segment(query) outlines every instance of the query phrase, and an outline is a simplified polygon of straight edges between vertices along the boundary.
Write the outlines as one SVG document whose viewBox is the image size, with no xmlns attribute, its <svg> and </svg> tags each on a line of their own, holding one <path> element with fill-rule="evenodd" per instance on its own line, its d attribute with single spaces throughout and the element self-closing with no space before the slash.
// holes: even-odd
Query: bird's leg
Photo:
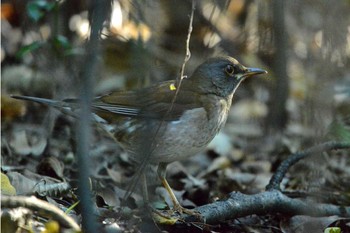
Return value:
<svg viewBox="0 0 350 233">
<path fill-rule="evenodd" d="M 174 210 L 180 213 L 185 213 L 191 215 L 198 215 L 198 213 L 192 210 L 188 209 L 185 208 L 181 206 L 174 193 L 171 188 L 166 179 L 166 168 L 168 164 L 169 163 L 159 163 L 157 171 L 157 173 L 163 185 L 169 194 L 174 206 Z"/>
<path fill-rule="evenodd" d="M 174 206 L 175 211 L 177 209 L 175 208 L 181 207 L 181 206 L 171 188 L 166 179 L 166 168 L 168 164 L 166 163 L 159 163 L 157 171 L 157 173 L 163 185 L 166 189 L 168 193 L 169 194 Z"/>
</svg>

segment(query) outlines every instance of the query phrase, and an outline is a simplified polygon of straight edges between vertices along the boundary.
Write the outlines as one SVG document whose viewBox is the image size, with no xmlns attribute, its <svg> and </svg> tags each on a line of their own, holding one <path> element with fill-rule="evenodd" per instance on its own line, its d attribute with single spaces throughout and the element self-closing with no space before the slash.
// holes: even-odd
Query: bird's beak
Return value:
<svg viewBox="0 0 350 233">
<path fill-rule="evenodd" d="M 252 75 L 264 74 L 268 73 L 267 71 L 262 69 L 256 68 L 246 68 L 244 73 L 242 77 L 246 78 L 247 77 L 254 76 Z"/>
</svg>

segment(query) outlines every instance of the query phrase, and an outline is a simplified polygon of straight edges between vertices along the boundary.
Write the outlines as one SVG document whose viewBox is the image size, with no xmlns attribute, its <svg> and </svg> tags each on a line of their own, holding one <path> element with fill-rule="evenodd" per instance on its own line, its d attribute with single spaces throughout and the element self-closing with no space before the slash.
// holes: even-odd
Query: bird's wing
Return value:
<svg viewBox="0 0 350 233">
<path fill-rule="evenodd" d="M 176 92 L 170 88 L 174 81 L 167 81 L 155 86 L 134 91 L 118 92 L 114 92 L 110 94 L 96 98 L 92 105 L 93 111 L 106 120 L 118 119 L 118 116 L 123 116 L 139 118 L 161 119 L 166 121 L 177 120 L 180 118 L 184 111 L 191 109 L 202 107 L 198 95 L 188 89 L 182 90 L 181 88 L 174 102 L 173 101 Z M 114 117 L 110 114 L 114 114 Z"/>
</svg>

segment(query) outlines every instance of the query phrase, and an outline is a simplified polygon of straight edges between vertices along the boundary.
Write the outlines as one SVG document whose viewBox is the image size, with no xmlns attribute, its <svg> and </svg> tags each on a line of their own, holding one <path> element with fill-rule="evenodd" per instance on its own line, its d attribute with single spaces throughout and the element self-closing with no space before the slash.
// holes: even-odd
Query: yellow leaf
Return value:
<svg viewBox="0 0 350 233">
<path fill-rule="evenodd" d="M 162 215 L 157 213 L 153 213 L 152 216 L 154 221 L 159 224 L 166 225 L 174 225 L 179 219 L 179 218 L 167 216 L 162 216 Z"/>
<path fill-rule="evenodd" d="M 56 221 L 51 221 L 53 220 L 49 221 L 46 224 L 45 222 L 45 227 L 46 229 L 40 233 L 59 233 L 60 231 L 60 227 L 58 222 Z"/>
<path fill-rule="evenodd" d="M 8 196 L 16 195 L 16 190 L 11 184 L 9 179 L 5 174 L 1 173 L 1 194 L 4 195 L 10 195 Z"/>
</svg>

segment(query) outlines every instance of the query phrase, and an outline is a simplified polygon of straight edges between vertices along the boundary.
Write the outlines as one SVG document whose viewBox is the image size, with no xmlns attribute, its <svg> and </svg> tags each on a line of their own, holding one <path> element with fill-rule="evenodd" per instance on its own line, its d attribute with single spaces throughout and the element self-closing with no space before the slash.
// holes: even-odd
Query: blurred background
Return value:
<svg viewBox="0 0 350 233">
<path fill-rule="evenodd" d="M 322 1 L 287 1 L 283 3 L 276 1 L 254 1 L 233 0 L 229 1 L 197 1 L 190 44 L 191 58 L 187 66 L 186 75 L 190 75 L 195 67 L 209 57 L 224 54 L 233 56 L 247 66 L 266 68 L 269 72 L 269 78 L 249 80 L 238 94 L 236 102 L 244 96 L 246 101 L 252 101 L 255 117 L 265 118 L 266 128 L 280 130 L 290 127 L 296 133 L 301 128 L 318 128 L 318 134 L 322 134 L 325 125 L 334 118 L 334 114 L 348 100 L 349 92 L 349 5 L 348 1 L 338 1 L 334 4 Z M 89 21 L 88 17 L 89 1 L 13 1 L 3 1 L 1 20 L 1 40 L 2 88 L 3 94 L 14 93 L 58 98 L 76 95 L 81 69 L 84 45 L 89 34 Z M 105 93 L 112 90 L 138 88 L 158 81 L 178 78 L 185 51 L 185 45 L 191 9 L 191 2 L 165 1 L 131 1 L 113 0 L 107 1 L 108 7 L 104 29 L 101 40 L 103 51 L 97 55 L 100 60 L 98 73 L 96 79 L 96 94 Z M 248 109 L 238 109 L 237 116 L 242 111 L 243 117 L 251 117 Z M 12 116 L 3 115 L 5 120 Z"/>
</svg>

